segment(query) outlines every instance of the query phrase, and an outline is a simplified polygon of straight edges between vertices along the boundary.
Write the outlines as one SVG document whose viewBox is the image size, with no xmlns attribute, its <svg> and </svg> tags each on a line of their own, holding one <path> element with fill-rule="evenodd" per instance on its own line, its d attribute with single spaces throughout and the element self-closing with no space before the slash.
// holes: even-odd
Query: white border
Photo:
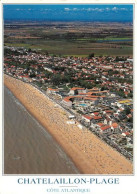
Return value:
<svg viewBox="0 0 137 194">
<path fill-rule="evenodd" d="M 19 0 L 21 1 L 15 0 L 1 0 L 0 3 L 0 42 L 2 43 L 0 46 L 1 51 L 0 54 L 0 59 L 1 63 L 0 70 L 0 89 L 1 93 L 0 102 L 1 106 L 0 111 L 0 122 L 1 126 L 0 135 L 1 139 L 0 143 L 0 147 L 2 148 L 3 147 L 2 142 L 2 129 L 3 121 L 2 123 L 3 116 L 2 103 L 4 100 L 2 96 L 2 88 L 3 84 L 2 75 L 2 71 L 3 49 L 3 34 L 2 32 L 3 28 L 2 24 L 3 14 L 3 4 L 67 4 L 121 4 L 134 4 L 134 51 L 133 55 L 134 59 L 134 175 L 132 176 L 100 176 L 96 176 L 92 175 L 92 177 L 97 178 L 107 178 L 111 177 L 115 178 L 119 178 L 120 184 L 116 185 L 101 185 L 97 184 L 84 186 L 80 184 L 79 188 L 90 188 L 90 192 L 88 193 L 99 194 L 104 194 L 102 193 L 109 194 L 117 193 L 126 194 L 137 194 L 137 189 L 136 185 L 137 181 L 137 177 L 136 172 L 137 174 L 136 165 L 137 157 L 135 153 L 136 153 L 137 149 L 136 148 L 136 134 L 135 130 L 136 124 L 136 106 L 135 102 L 137 91 L 137 87 L 135 87 L 136 83 L 136 79 L 137 65 L 136 67 L 137 58 L 135 54 L 137 53 L 137 36 L 136 38 L 137 32 L 137 4 L 136 0 L 114 0 L 116 1 L 110 0 L 84 0 L 86 1 L 80 0 L 32 0 Z M 12 194 L 27 193 L 25 194 L 38 193 L 43 194 L 47 193 L 47 188 L 56 188 L 59 186 L 43 185 L 18 185 L 17 180 L 19 177 L 24 178 L 31 177 L 29 178 L 35 177 L 33 178 L 41 177 L 46 178 L 48 177 L 53 178 L 61 176 L 59 175 L 51 175 L 45 176 L 47 175 L 19 176 L 8 176 L 2 175 L 2 160 L 3 154 L 1 148 L 0 150 L 0 173 L 1 171 L 0 178 L 0 193 L 3 194 L 10 193 L 8 194 L 14 193 Z M 86 175 L 75 175 L 71 176 L 68 176 L 73 178 L 76 177 L 85 177 Z M 48 192 L 51 193 L 57 193 L 55 192 Z"/>
</svg>

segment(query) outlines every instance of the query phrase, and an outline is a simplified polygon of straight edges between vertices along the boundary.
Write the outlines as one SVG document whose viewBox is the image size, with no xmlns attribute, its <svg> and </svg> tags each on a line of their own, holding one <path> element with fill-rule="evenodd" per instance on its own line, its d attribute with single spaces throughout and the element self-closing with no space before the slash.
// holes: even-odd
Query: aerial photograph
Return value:
<svg viewBox="0 0 137 194">
<path fill-rule="evenodd" d="M 133 4 L 22 4 L 3 4 L 3 49 L 4 53 L 3 60 L 3 96 L 4 94 L 3 115 L 4 124 L 3 133 L 3 174 L 9 175 L 28 174 L 53 174 L 65 174 L 120 175 L 134 175 L 134 165 L 133 119 L 133 41 L 133 31 L 134 27 L 133 20 Z"/>
</svg>

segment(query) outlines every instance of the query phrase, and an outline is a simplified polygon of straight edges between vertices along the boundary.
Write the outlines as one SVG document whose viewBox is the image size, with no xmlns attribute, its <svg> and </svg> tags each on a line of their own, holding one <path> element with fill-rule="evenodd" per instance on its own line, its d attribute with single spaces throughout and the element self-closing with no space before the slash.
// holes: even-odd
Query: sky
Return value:
<svg viewBox="0 0 137 194">
<path fill-rule="evenodd" d="M 102 5 L 96 4 L 72 4 L 74 5 L 68 4 L 61 5 L 57 4 L 51 5 L 47 4 L 47 5 L 43 4 L 39 5 L 30 4 L 30 5 L 20 4 L 12 5 L 8 4 L 7 6 L 6 3 L 3 7 L 4 20 L 32 20 L 37 21 L 35 20 L 54 21 L 96 21 L 127 22 L 133 22 L 133 5 L 131 4 L 100 4 Z"/>
</svg>

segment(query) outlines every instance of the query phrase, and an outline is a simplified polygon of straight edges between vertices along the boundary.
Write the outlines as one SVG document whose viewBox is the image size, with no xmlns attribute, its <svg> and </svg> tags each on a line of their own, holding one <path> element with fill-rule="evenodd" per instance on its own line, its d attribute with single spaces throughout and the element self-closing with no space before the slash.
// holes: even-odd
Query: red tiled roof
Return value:
<svg viewBox="0 0 137 194">
<path fill-rule="evenodd" d="M 125 91 L 126 92 L 124 92 L 126 96 L 129 92 Z"/>
<path fill-rule="evenodd" d="M 94 112 L 93 114 L 97 116 L 99 113 L 100 112 Z"/>
<path fill-rule="evenodd" d="M 86 100 L 90 100 L 94 101 L 98 99 L 96 98 L 85 97 L 84 99 Z"/>
<path fill-rule="evenodd" d="M 99 89 L 97 88 L 93 88 L 88 90 L 91 91 L 91 92 L 95 90 L 99 91 Z M 90 80 L 93 81 L 95 80 Z"/>
<path fill-rule="evenodd" d="M 89 120 L 91 120 L 93 118 L 87 115 L 84 115 L 82 116 Z"/>
<path fill-rule="evenodd" d="M 101 119 L 103 117 L 99 116 L 94 116 L 93 119 L 98 120 L 96 119 Z"/>
<path fill-rule="evenodd" d="M 101 127 L 102 132 L 103 131 L 106 130 L 110 128 L 109 124 L 108 126 Z"/>
<path fill-rule="evenodd" d="M 105 110 L 106 113 L 112 113 L 112 110 Z"/>
<path fill-rule="evenodd" d="M 103 123 L 98 123 L 96 124 L 100 126 L 100 127 L 104 125 Z"/>
<path fill-rule="evenodd" d="M 112 127 L 115 128 L 119 127 L 118 126 L 118 124 L 116 123 L 112 123 Z"/>
<path fill-rule="evenodd" d="M 21 75 L 21 77 L 28 78 L 29 78 L 29 76 Z"/>
<path fill-rule="evenodd" d="M 130 135 L 130 133 L 128 132 L 124 132 L 125 135 Z"/>
<path fill-rule="evenodd" d="M 87 93 L 78 93 L 81 95 L 87 95 Z"/>
<path fill-rule="evenodd" d="M 64 98 L 64 101 L 69 102 L 70 102 L 70 100 L 66 98 Z"/>
<path fill-rule="evenodd" d="M 73 87 L 73 88 L 70 89 L 72 90 L 82 90 L 86 88 Z"/>
<path fill-rule="evenodd" d="M 128 114 L 127 117 L 130 118 L 133 116 L 130 114 Z"/>
<path fill-rule="evenodd" d="M 68 96 L 66 97 L 62 100 L 69 101 L 71 100 L 69 99 L 78 98 L 82 98 L 82 96 Z"/>
<path fill-rule="evenodd" d="M 69 102 L 71 98 L 72 97 L 67 96 L 69 97 L 66 97 L 62 100 Z"/>
<path fill-rule="evenodd" d="M 49 89 L 47 90 L 54 91 L 58 91 L 58 89 L 47 88 Z"/>
</svg>

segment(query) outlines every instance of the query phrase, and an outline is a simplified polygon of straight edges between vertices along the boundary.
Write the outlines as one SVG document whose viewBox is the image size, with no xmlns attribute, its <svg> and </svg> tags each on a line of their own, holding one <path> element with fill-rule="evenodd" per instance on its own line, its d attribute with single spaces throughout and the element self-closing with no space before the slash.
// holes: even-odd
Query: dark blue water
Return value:
<svg viewBox="0 0 137 194">
<path fill-rule="evenodd" d="M 95 42 L 101 42 L 99 43 L 106 42 L 130 42 L 134 40 L 132 39 L 114 39 L 110 40 L 99 40 Z"/>
</svg>

